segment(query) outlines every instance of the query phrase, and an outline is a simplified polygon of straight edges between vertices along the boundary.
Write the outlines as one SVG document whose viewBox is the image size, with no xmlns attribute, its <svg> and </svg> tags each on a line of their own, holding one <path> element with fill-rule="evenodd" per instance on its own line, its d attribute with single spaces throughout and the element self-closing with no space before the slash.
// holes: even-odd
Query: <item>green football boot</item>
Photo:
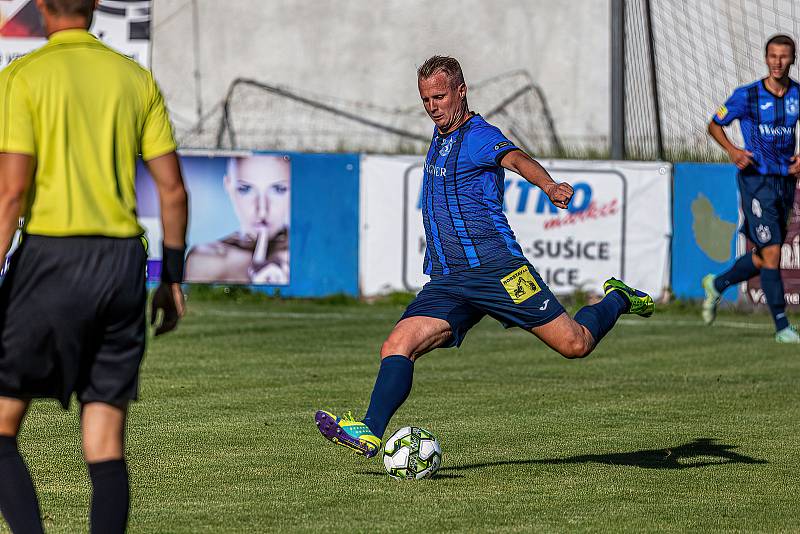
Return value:
<svg viewBox="0 0 800 534">
<path fill-rule="evenodd" d="M 702 278 L 702 284 L 705 294 L 705 298 L 702 305 L 702 311 L 701 313 L 703 321 L 706 325 L 711 325 L 715 320 L 717 312 L 717 308 L 721 295 L 716 289 L 714 285 L 715 275 L 709 274 Z"/>
<path fill-rule="evenodd" d="M 321 410 L 316 412 L 315 421 L 319 431 L 328 440 L 336 444 L 344 446 L 368 458 L 375 456 L 380 450 L 382 443 L 380 438 L 374 435 L 363 421 L 355 420 L 349 412 L 342 417 L 338 417 L 329 412 Z"/>
<path fill-rule="evenodd" d="M 790 326 L 779 331 L 775 335 L 775 341 L 779 343 L 787 343 L 789 344 L 800 343 L 800 335 L 797 330 L 795 326 Z"/>
<path fill-rule="evenodd" d="M 654 302 L 651 296 L 641 291 L 635 289 L 627 285 L 623 282 L 614 278 L 610 278 L 603 285 L 604 291 L 607 296 L 611 291 L 616 291 L 620 294 L 629 302 L 630 306 L 627 313 L 634 314 L 644 317 L 649 317 L 653 314 L 655 307 Z"/>
</svg>

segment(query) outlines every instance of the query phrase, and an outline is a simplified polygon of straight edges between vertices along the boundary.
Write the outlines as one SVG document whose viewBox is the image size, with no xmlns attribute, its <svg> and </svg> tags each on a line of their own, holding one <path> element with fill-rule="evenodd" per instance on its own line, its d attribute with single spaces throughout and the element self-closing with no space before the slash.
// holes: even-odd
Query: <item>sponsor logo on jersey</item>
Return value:
<svg viewBox="0 0 800 534">
<path fill-rule="evenodd" d="M 757 237 L 760 242 L 764 243 L 768 242 L 771 238 L 771 232 L 768 226 L 763 225 L 759 225 L 756 229 Z"/>
<path fill-rule="evenodd" d="M 772 107 L 773 106 L 773 102 L 767 102 L 763 104 L 760 107 L 761 110 L 766 110 Z"/>
<path fill-rule="evenodd" d="M 762 209 L 760 203 L 758 199 L 754 198 L 752 201 L 751 206 L 751 211 L 757 218 L 761 218 L 762 214 Z"/>
<path fill-rule="evenodd" d="M 716 117 L 720 120 L 723 120 L 728 114 L 728 109 L 725 105 L 721 105 L 718 109 L 716 113 Z"/>
<path fill-rule="evenodd" d="M 433 165 L 431 164 L 423 163 L 424 169 L 429 175 L 437 177 L 442 176 L 446 176 L 446 168 Z"/>
<path fill-rule="evenodd" d="M 500 149 L 511 145 L 511 143 L 507 141 L 504 141 L 499 143 L 494 146 L 494 151 L 500 150 Z"/>
<path fill-rule="evenodd" d="M 515 304 L 519 304 L 540 292 L 541 288 L 538 284 L 527 266 L 523 266 L 502 279 L 501 282 Z"/>
<path fill-rule="evenodd" d="M 769 124 L 765 124 L 761 123 L 763 124 L 759 124 L 759 131 L 761 135 L 768 136 L 777 136 L 794 135 L 794 126 L 774 126 Z"/>
</svg>

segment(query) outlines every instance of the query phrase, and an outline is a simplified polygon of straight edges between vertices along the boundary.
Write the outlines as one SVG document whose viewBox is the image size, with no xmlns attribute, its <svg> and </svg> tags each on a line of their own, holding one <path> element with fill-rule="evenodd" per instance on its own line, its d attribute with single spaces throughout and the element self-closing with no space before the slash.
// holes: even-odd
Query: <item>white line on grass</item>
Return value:
<svg viewBox="0 0 800 534">
<path fill-rule="evenodd" d="M 692 326 L 706 328 L 710 328 L 699 321 L 663 319 L 657 320 L 649 320 L 621 319 L 618 323 L 628 326 Z M 763 330 L 769 326 L 765 324 L 758 324 L 730 321 L 726 321 L 716 320 L 713 326 L 718 326 L 739 329 L 746 329 Z"/>
</svg>

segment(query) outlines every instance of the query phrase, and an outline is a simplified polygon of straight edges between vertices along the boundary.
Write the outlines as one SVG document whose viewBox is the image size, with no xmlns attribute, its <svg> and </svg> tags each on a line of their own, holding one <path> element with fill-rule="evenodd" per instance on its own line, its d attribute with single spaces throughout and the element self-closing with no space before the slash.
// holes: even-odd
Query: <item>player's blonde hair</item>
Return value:
<svg viewBox="0 0 800 534">
<path fill-rule="evenodd" d="M 417 70 L 418 79 L 427 79 L 440 72 L 446 73 L 454 89 L 465 83 L 462 69 L 457 59 L 451 57 L 435 55 L 424 62 Z"/>
</svg>

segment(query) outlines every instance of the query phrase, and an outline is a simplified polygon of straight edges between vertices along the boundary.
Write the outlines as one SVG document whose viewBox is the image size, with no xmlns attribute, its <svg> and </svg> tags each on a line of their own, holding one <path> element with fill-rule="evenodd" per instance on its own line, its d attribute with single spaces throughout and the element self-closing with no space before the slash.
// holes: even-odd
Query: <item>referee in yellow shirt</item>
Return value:
<svg viewBox="0 0 800 534">
<path fill-rule="evenodd" d="M 24 218 L 22 240 L 0 289 L 0 509 L 14 533 L 41 533 L 42 527 L 37 497 L 27 468 L 18 451 L 16 438 L 31 398 L 57 398 L 66 409 L 74 392 L 80 404 L 83 450 L 93 489 L 90 519 L 92 533 L 124 532 L 127 522 L 129 498 L 128 474 L 124 456 L 124 428 L 128 402 L 137 397 L 139 368 L 145 348 L 146 253 L 136 215 L 135 164 L 139 153 L 148 165 L 159 192 L 163 229 L 163 279 L 154 296 L 154 317 L 164 317 L 155 335 L 171 330 L 183 313 L 182 281 L 188 201 L 162 96 L 149 71 L 102 44 L 88 32 L 97 0 L 37 0 L 49 38 L 47 44 L 0 71 L 0 254 L 7 252 L 20 217 Z"/>
</svg>

